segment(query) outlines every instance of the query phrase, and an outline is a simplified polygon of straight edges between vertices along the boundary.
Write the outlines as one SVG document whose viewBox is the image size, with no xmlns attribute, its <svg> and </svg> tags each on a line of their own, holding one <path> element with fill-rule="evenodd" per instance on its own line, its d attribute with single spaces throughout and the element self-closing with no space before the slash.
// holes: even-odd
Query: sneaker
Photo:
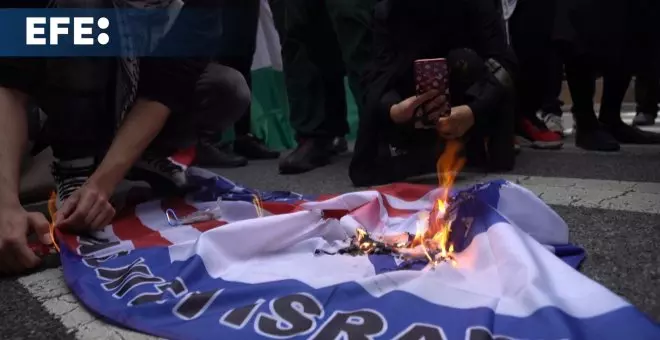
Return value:
<svg viewBox="0 0 660 340">
<path fill-rule="evenodd" d="M 131 179 L 145 181 L 157 192 L 178 192 L 183 189 L 187 189 L 188 183 L 186 174 L 187 166 L 176 162 L 170 157 L 162 157 L 150 152 L 145 152 L 141 159 L 135 164 L 131 172 Z"/>
<path fill-rule="evenodd" d="M 258 160 L 261 159 L 275 159 L 279 158 L 280 154 L 279 152 L 270 149 L 266 146 L 262 140 L 258 138 L 251 134 L 246 135 L 238 136 L 234 142 L 234 152 L 248 159 Z"/>
<path fill-rule="evenodd" d="M 521 145 L 539 149 L 560 149 L 563 145 L 563 143 L 560 135 L 547 129 L 540 128 L 536 126 L 528 119 L 523 120 L 521 128 L 518 134 L 518 141 Z"/>
<path fill-rule="evenodd" d="M 561 136 L 564 136 L 564 132 L 565 130 L 563 124 L 562 117 L 555 114 L 549 113 L 548 114 L 544 114 L 542 117 L 543 121 L 548 129 L 549 130 L 558 134 Z"/>
<path fill-rule="evenodd" d="M 56 199 L 56 208 L 60 209 L 63 203 L 74 193 L 81 187 L 82 187 L 93 173 L 96 167 L 96 161 L 92 158 L 82 158 L 84 159 L 70 160 L 69 161 L 55 160 L 51 166 L 51 173 L 55 181 Z"/>
<path fill-rule="evenodd" d="M 655 121 L 657 117 L 657 115 L 649 113 L 644 113 L 640 112 L 638 113 L 637 113 L 632 122 L 633 127 L 634 126 L 651 126 L 655 124 Z"/>
</svg>

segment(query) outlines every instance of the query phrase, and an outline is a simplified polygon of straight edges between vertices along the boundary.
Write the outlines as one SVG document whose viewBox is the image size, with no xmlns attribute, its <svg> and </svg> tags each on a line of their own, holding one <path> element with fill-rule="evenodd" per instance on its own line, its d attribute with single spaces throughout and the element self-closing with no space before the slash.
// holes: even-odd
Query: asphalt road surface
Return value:
<svg viewBox="0 0 660 340">
<path fill-rule="evenodd" d="M 565 219 L 570 227 L 572 242 L 583 246 L 587 251 L 588 257 L 582 269 L 584 274 L 624 297 L 654 319 L 660 322 L 660 146 L 638 147 L 625 147 L 619 154 L 589 153 L 575 148 L 569 138 L 565 147 L 562 151 L 538 151 L 525 149 L 519 157 L 517 169 L 512 173 L 504 175 L 490 174 L 491 178 L 505 178 L 519 183 L 537 193 Z M 57 263 L 51 263 L 49 268 L 25 277 L 0 280 L 0 339 L 149 339 L 149 337 L 108 325 L 88 313 L 69 292 L 64 283 Z M 296 176 L 278 176 L 276 161 L 254 162 L 246 168 L 217 171 L 223 175 L 244 185 L 265 190 L 289 190 L 305 193 L 337 193 L 353 190 L 347 178 L 346 171 L 350 155 L 345 155 L 338 158 L 334 164 L 307 174 Z M 484 174 L 467 174 L 460 177 L 459 186 L 484 179 Z M 432 175 L 419 181 L 432 181 Z"/>
</svg>

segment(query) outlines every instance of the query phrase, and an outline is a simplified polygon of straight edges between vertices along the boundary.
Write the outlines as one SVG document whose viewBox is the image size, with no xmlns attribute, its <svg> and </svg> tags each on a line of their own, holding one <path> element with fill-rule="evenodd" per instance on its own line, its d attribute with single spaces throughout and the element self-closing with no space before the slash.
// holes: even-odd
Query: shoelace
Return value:
<svg viewBox="0 0 660 340">
<path fill-rule="evenodd" d="M 86 182 L 93 170 L 93 166 L 81 167 L 73 167 L 69 168 L 60 166 L 55 162 L 52 166 L 52 174 L 56 183 L 58 196 L 60 201 L 64 201 Z"/>
</svg>

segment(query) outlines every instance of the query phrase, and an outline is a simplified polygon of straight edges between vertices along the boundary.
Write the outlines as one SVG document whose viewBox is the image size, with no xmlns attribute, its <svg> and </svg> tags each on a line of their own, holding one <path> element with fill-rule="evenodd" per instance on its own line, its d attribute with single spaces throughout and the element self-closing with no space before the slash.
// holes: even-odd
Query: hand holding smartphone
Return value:
<svg viewBox="0 0 660 340">
<path fill-rule="evenodd" d="M 449 71 L 446 59 L 442 58 L 434 59 L 422 59 L 414 61 L 414 68 L 417 94 L 420 95 L 434 89 L 440 93 L 439 98 L 432 99 L 431 103 L 426 103 L 417 110 L 414 117 L 415 121 L 415 126 L 421 128 L 434 128 L 438 117 L 449 116 L 451 109 L 449 102 L 449 88 L 448 84 L 449 76 Z"/>
</svg>

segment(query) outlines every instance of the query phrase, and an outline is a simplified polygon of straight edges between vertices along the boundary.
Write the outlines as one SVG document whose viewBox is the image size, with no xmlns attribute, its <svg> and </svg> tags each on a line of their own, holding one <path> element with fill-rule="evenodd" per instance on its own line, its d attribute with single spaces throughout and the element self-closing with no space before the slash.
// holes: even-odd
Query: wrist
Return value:
<svg viewBox="0 0 660 340">
<path fill-rule="evenodd" d="M 21 207 L 20 201 L 17 194 L 7 193 L 2 193 L 4 194 L 0 194 L 0 209 L 13 208 Z"/>
<path fill-rule="evenodd" d="M 128 167 L 117 164 L 110 165 L 102 163 L 99 167 L 89 179 L 88 182 L 100 190 L 109 197 L 113 194 L 115 189 L 123 179 L 130 166 Z"/>
</svg>

